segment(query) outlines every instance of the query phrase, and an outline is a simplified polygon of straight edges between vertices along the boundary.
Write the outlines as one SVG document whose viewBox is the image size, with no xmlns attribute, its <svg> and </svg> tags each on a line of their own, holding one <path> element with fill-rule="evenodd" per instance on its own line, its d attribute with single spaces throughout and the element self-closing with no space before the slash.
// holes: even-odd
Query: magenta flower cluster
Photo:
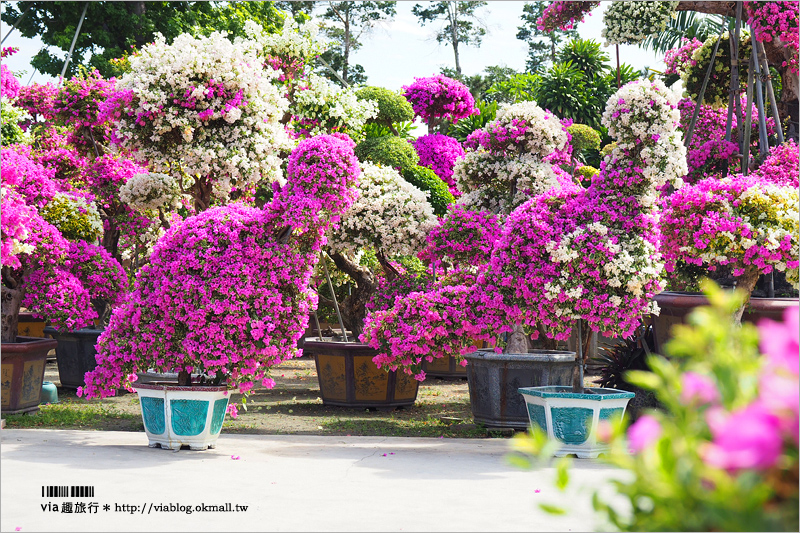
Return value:
<svg viewBox="0 0 800 533">
<path fill-rule="evenodd" d="M 16 98 L 20 90 L 21 86 L 19 82 L 14 75 L 4 63 L 0 67 L 0 95 L 1 95 L 12 100 Z"/>
<path fill-rule="evenodd" d="M 501 231 L 497 216 L 489 212 L 470 209 L 457 204 L 448 207 L 448 212 L 439 223 L 427 236 L 427 246 L 420 254 L 420 258 L 439 267 L 443 266 L 441 261 L 446 260 L 457 267 L 468 267 L 488 264 L 495 242 L 499 238 Z"/>
<path fill-rule="evenodd" d="M 661 82 L 632 82 L 611 97 L 603 119 L 609 130 L 618 136 L 619 145 L 601 165 L 600 173 L 594 177 L 588 189 L 553 189 L 528 201 L 510 214 L 493 252 L 489 270 L 479 278 L 476 294 L 482 305 L 483 326 L 495 335 L 511 331 L 510 323 L 522 323 L 537 331 L 543 325 L 547 335 L 562 340 L 569 336 L 575 319 L 583 319 L 593 331 L 628 336 L 637 326 L 640 316 L 651 311 L 651 297 L 661 290 L 655 188 L 663 183 L 679 177 L 682 148 L 676 135 L 677 119 L 676 102 Z"/>
<path fill-rule="evenodd" d="M 702 144 L 699 148 L 687 151 L 687 166 L 689 171 L 684 181 L 691 184 L 706 178 L 712 177 L 721 178 L 726 174 L 726 168 L 735 165 L 737 161 L 735 157 L 738 156 L 738 144 L 722 139 L 712 139 Z"/>
<path fill-rule="evenodd" d="M 787 1 L 745 1 L 744 5 L 748 16 L 748 23 L 753 29 L 757 40 L 763 42 L 779 41 L 789 52 L 790 58 L 781 65 L 787 67 L 793 74 L 798 74 L 798 46 L 800 42 L 800 31 L 798 27 L 799 22 L 800 2 L 795 0 Z"/>
<path fill-rule="evenodd" d="M 800 151 L 794 140 L 790 139 L 781 145 L 772 148 L 768 156 L 758 168 L 756 174 L 771 182 L 779 185 L 790 186 L 796 188 L 800 187 L 798 158 L 800 157 Z"/>
<path fill-rule="evenodd" d="M 156 244 L 149 264 L 139 271 L 134 290 L 126 304 L 115 309 L 109 325 L 98 341 L 97 368 L 86 376 L 86 386 L 78 393 L 90 397 L 114 395 L 117 389 L 128 384 L 136 372 L 152 368 L 160 372 L 197 372 L 226 379 L 228 386 L 246 394 L 258 380 L 267 388 L 275 385 L 269 377 L 269 368 L 297 354 L 296 341 L 305 329 L 310 311 L 316 306 L 316 295 L 309 287 L 321 246 L 325 243 L 324 229 L 351 204 L 358 173 L 352 142 L 333 136 L 321 136 L 301 142 L 292 154 L 287 174 L 288 183 L 281 189 L 276 186 L 273 201 L 262 210 L 238 204 L 212 208 L 172 226 Z M 236 406 L 228 408 L 235 417 Z"/>
<path fill-rule="evenodd" d="M 673 74 L 680 75 L 686 70 L 687 66 L 697 66 L 697 61 L 692 58 L 692 54 L 703 45 L 703 42 L 694 37 L 690 40 L 684 37 L 681 41 L 681 46 L 667 51 L 664 58 L 664 62 L 667 67 L 664 72 L 664 76 Z"/>
<path fill-rule="evenodd" d="M 53 116 L 53 108 L 58 90 L 56 87 L 49 83 L 43 85 L 36 83 L 21 87 L 16 99 L 15 104 L 24 109 L 34 118 L 40 118 L 44 120 L 52 120 Z"/>
<path fill-rule="evenodd" d="M 38 209 L 45 206 L 57 192 L 76 194 L 54 180 L 54 170 L 46 168 L 33 159 L 29 147 L 12 146 L 3 148 L 2 155 L 3 195 L 2 200 L 2 236 L 3 266 L 9 268 L 4 274 L 4 283 L 11 283 L 10 288 L 20 290 L 22 294 L 22 304 L 38 317 L 47 319 L 58 330 L 73 330 L 90 324 L 97 315 L 91 305 L 91 300 L 101 298 L 115 303 L 125 291 L 127 280 L 120 264 L 101 248 L 91 243 L 67 241 L 57 228 L 46 221 L 39 214 Z"/>
<path fill-rule="evenodd" d="M 420 159 L 419 165 L 432 169 L 440 179 L 447 183 L 452 194 L 457 197 L 461 194 L 456 187 L 453 177 L 453 168 L 457 160 L 464 157 L 465 153 L 457 139 L 438 133 L 420 136 L 413 144 Z"/>
<path fill-rule="evenodd" d="M 384 310 L 367 314 L 361 339 L 380 352 L 373 359 L 377 366 L 393 370 L 400 368 L 421 382 L 426 378 L 422 367 L 423 360 L 432 361 L 437 358 L 453 355 L 458 357 L 476 350 L 476 346 L 463 341 L 481 330 L 474 325 L 479 322 L 473 312 L 472 288 L 464 285 L 440 285 L 426 292 L 412 292 L 405 297 L 396 299 L 394 305 Z"/>
<path fill-rule="evenodd" d="M 536 21 L 537 28 L 541 31 L 550 32 L 558 30 L 568 30 L 572 29 L 579 23 L 583 21 L 586 14 L 590 14 L 591 11 L 601 3 L 598 1 L 579 1 L 557 0 L 550 3 L 544 10 L 541 15 Z"/>
<path fill-rule="evenodd" d="M 458 81 L 442 75 L 415 78 L 415 82 L 408 86 L 403 86 L 404 96 L 411 104 L 415 114 L 419 116 L 427 123 L 440 119 L 446 119 L 453 122 L 466 117 L 479 114 L 479 110 L 475 106 L 474 98 L 467 87 Z"/>
<path fill-rule="evenodd" d="M 798 250 L 797 189 L 777 186 L 761 175 L 743 176 L 739 174 L 722 179 L 707 178 L 694 185 L 684 187 L 664 199 L 664 210 L 661 221 L 661 249 L 666 261 L 666 271 L 672 272 L 679 260 L 696 265 L 704 265 L 714 271 L 718 265 L 733 265 L 733 275 L 741 275 L 746 268 L 753 268 L 764 275 L 776 268 L 787 273 L 787 278 L 796 280 L 798 265 Z"/>
</svg>

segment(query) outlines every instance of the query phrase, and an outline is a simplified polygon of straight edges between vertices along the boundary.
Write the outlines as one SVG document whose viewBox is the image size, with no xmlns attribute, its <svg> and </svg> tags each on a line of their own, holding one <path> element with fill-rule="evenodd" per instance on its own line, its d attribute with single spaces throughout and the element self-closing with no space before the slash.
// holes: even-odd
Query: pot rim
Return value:
<svg viewBox="0 0 800 533">
<path fill-rule="evenodd" d="M 145 383 L 138 384 L 134 382 L 130 385 L 134 389 L 156 390 L 173 391 L 213 392 L 223 392 L 228 391 L 228 387 L 224 385 L 200 385 L 182 386 L 172 383 L 158 382 L 145 384 Z"/>
<path fill-rule="evenodd" d="M 592 392 L 584 393 L 578 393 L 572 392 L 572 387 L 568 386 L 545 386 L 541 387 L 527 387 L 519 388 L 518 392 L 523 395 L 533 396 L 545 398 L 581 399 L 595 401 L 599 401 L 617 399 L 632 398 L 636 395 L 632 392 L 615 389 L 596 387 L 585 387 L 584 390 Z"/>
</svg>

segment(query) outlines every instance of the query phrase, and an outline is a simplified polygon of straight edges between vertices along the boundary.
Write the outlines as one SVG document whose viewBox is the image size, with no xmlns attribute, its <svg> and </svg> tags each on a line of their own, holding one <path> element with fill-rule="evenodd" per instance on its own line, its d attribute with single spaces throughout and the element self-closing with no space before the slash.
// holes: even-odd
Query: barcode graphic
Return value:
<svg viewBox="0 0 800 533">
<path fill-rule="evenodd" d="M 94 486 L 42 486 L 42 497 L 58 498 L 77 497 L 94 497 Z"/>
</svg>

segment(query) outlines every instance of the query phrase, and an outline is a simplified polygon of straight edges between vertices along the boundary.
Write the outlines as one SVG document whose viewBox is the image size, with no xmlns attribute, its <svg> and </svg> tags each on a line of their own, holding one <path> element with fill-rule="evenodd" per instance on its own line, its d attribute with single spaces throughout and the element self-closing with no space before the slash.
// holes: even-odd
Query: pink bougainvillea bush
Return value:
<svg viewBox="0 0 800 533">
<path fill-rule="evenodd" d="M 796 188 L 800 187 L 800 181 L 798 178 L 800 171 L 798 160 L 800 156 L 800 150 L 794 140 L 790 139 L 782 145 L 772 148 L 768 156 L 758 168 L 755 173 L 768 181 L 778 185 L 789 186 Z"/>
<path fill-rule="evenodd" d="M 457 160 L 466 154 L 457 139 L 437 133 L 421 136 L 413 143 L 420 160 L 419 164 L 433 170 L 439 178 L 448 184 L 451 192 L 456 197 L 461 194 L 456 187 L 453 177 L 453 168 Z"/>
<path fill-rule="evenodd" d="M 430 134 L 432 129 L 444 120 L 453 122 L 471 115 L 479 114 L 479 110 L 475 106 L 474 98 L 467 87 L 460 82 L 442 75 L 437 76 L 416 78 L 413 84 L 402 87 L 405 97 L 411 104 L 415 114 L 428 124 Z"/>
<path fill-rule="evenodd" d="M 71 330 L 90 325 L 98 315 L 92 305 L 92 300 L 102 300 L 116 304 L 124 294 L 127 281 L 119 263 L 97 245 L 73 237 L 77 235 L 96 235 L 100 229 L 96 209 L 82 197 L 54 180 L 54 170 L 46 168 L 31 158 L 28 147 L 14 146 L 2 148 L 2 249 L 3 299 L 14 303 L 3 315 L 3 340 L 13 342 L 17 330 L 8 331 L 6 325 L 16 321 L 20 305 L 24 305 L 36 316 L 47 319 L 58 330 Z"/>
<path fill-rule="evenodd" d="M 565 30 L 573 29 L 576 25 L 584 20 L 586 14 L 591 14 L 590 12 L 601 3 L 598 1 L 579 1 L 557 0 L 550 3 L 544 10 L 541 16 L 536 22 L 538 30 L 550 32 L 560 29 Z"/>
<path fill-rule="evenodd" d="M 786 60 L 781 64 L 795 74 L 798 74 L 798 52 L 800 41 L 800 33 L 798 26 L 800 11 L 800 2 L 795 0 L 787 1 L 748 1 L 744 2 L 748 18 L 748 23 L 752 27 L 757 40 L 763 42 L 774 42 L 783 46 L 786 51 Z"/>
<path fill-rule="evenodd" d="M 484 327 L 498 333 L 511 331 L 509 323 L 520 321 L 537 331 L 541 325 L 548 338 L 567 339 L 577 319 L 584 320 L 589 329 L 607 334 L 630 335 L 637 326 L 639 317 L 654 310 L 652 296 L 663 288 L 660 277 L 664 265 L 658 250 L 657 189 L 667 183 L 673 183 L 686 173 L 685 152 L 677 130 L 679 115 L 676 96 L 660 82 L 635 81 L 625 86 L 609 98 L 602 122 L 618 143 L 587 189 L 553 189 L 526 202 L 510 215 L 493 253 L 490 268 L 479 280 L 478 295 L 485 309 Z"/>
<path fill-rule="evenodd" d="M 499 236 L 501 231 L 497 216 L 490 212 L 468 209 L 461 205 L 455 204 L 448 208 L 447 214 L 427 236 L 427 246 L 420 254 L 420 258 L 439 267 L 445 264 L 457 267 L 474 266 L 488 264 L 495 242 Z"/>
<path fill-rule="evenodd" d="M 287 171 L 288 182 L 282 189 L 275 184 L 273 201 L 262 210 L 238 204 L 212 208 L 172 226 L 156 244 L 149 264 L 140 270 L 133 293 L 126 304 L 114 310 L 109 326 L 98 341 L 97 368 L 86 375 L 86 386 L 78 392 L 89 397 L 113 395 L 119 387 L 129 384 L 137 372 L 152 368 L 159 372 L 200 373 L 217 380 L 226 380 L 228 387 L 246 394 L 258 381 L 268 388 L 274 385 L 268 374 L 270 367 L 296 355 L 296 341 L 305 329 L 310 311 L 316 307 L 316 294 L 308 288 L 327 227 L 352 205 L 359 169 L 352 141 L 335 136 L 321 136 L 301 142 L 291 155 Z"/>
<path fill-rule="evenodd" d="M 680 76 L 685 72 L 687 66 L 697 66 L 697 61 L 692 58 L 692 54 L 703 45 L 703 42 L 694 37 L 690 40 L 684 37 L 681 41 L 681 46 L 669 50 L 665 53 L 664 62 L 667 67 L 664 72 L 664 75 L 670 75 L 672 74 Z"/>
<path fill-rule="evenodd" d="M 680 261 L 714 270 L 721 265 L 731 265 L 735 276 L 741 276 L 739 285 L 749 293 L 754 288 L 760 274 L 766 274 L 776 269 L 786 274 L 787 281 L 798 288 L 798 256 L 800 252 L 800 219 L 798 190 L 796 185 L 779 185 L 759 175 L 748 176 L 734 175 L 721 179 L 709 178 L 678 190 L 664 200 L 664 210 L 661 226 L 661 249 L 666 261 L 667 272 L 672 272 Z"/>
</svg>

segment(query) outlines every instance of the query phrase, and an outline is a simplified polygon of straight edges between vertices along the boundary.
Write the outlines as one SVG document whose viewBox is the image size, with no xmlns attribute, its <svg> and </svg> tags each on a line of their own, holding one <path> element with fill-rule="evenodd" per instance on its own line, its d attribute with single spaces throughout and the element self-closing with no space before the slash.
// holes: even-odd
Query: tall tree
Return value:
<svg viewBox="0 0 800 533">
<path fill-rule="evenodd" d="M 198 2 L 134 1 L 130 2 L 94 1 L 89 4 L 66 76 L 74 75 L 80 65 L 98 69 L 104 77 L 114 74 L 114 66 L 108 61 L 121 57 L 153 40 L 155 33 L 161 33 L 168 41 L 182 33 L 209 33 L 214 30 L 224 30 L 234 35 L 241 31 L 246 20 L 254 20 L 269 29 L 278 29 L 282 23 L 282 16 L 270 2 Z M 41 72 L 56 76 L 60 74 L 84 7 L 85 2 L 56 1 L 23 1 L 19 2 L 4 2 L 3 22 L 10 26 L 20 21 L 17 30 L 25 37 L 39 36 L 45 45 L 60 49 L 64 53 L 55 55 L 44 47 L 32 60 L 31 65 Z"/>
<path fill-rule="evenodd" d="M 363 44 L 361 40 L 369 34 L 377 24 L 382 21 L 391 20 L 396 14 L 396 1 L 367 1 L 361 2 L 343 1 L 341 2 L 326 2 L 327 7 L 321 15 L 323 22 L 321 26 L 324 34 L 332 40 L 332 46 L 321 56 L 341 77 L 349 85 L 365 83 L 367 79 L 362 66 L 357 64 L 351 65 L 351 53 L 359 49 Z M 339 84 L 339 79 L 331 73 L 322 73 Z"/>
<path fill-rule="evenodd" d="M 455 58 L 455 70 L 460 76 L 462 72 L 460 61 L 459 50 L 459 44 L 480 46 L 483 37 L 487 32 L 485 24 L 476 13 L 478 9 L 487 5 L 486 1 L 442 1 L 438 2 L 430 2 L 429 7 L 424 8 L 419 4 L 414 5 L 412 12 L 420 21 L 421 25 L 440 20 L 444 22 L 436 34 L 436 39 L 438 43 L 447 42 L 452 46 Z"/>
<path fill-rule="evenodd" d="M 565 30 L 557 30 L 550 32 L 539 30 L 536 23 L 547 6 L 547 2 L 538 1 L 524 4 L 521 18 L 523 25 L 518 27 L 517 39 L 527 42 L 529 48 L 526 63 L 526 70 L 532 73 L 543 69 L 556 62 L 556 49 L 566 40 L 578 38 L 577 29 Z"/>
</svg>

